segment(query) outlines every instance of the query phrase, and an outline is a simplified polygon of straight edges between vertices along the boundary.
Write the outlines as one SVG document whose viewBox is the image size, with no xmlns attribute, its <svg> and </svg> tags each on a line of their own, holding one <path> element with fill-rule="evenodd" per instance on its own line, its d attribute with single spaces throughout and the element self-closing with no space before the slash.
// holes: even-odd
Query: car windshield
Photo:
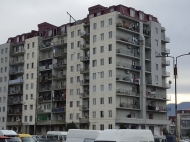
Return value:
<svg viewBox="0 0 190 142">
<path fill-rule="evenodd" d="M 22 142 L 35 142 L 33 138 L 31 137 L 25 137 L 21 138 Z"/>
<path fill-rule="evenodd" d="M 21 142 L 20 138 L 18 137 L 8 137 L 11 139 L 6 139 L 7 142 Z"/>
</svg>

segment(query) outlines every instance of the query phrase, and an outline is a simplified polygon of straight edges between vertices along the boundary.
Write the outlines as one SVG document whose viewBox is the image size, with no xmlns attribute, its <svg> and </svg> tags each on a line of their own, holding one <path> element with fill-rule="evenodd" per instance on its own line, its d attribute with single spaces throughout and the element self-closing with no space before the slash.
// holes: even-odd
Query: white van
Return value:
<svg viewBox="0 0 190 142">
<path fill-rule="evenodd" d="M 46 137 L 48 139 L 54 139 L 66 141 L 67 136 L 67 132 L 63 131 L 48 131 Z"/>
<path fill-rule="evenodd" d="M 154 134 L 154 138 L 155 142 L 167 142 L 166 137 L 165 135 L 161 136 L 155 136 Z"/>
<path fill-rule="evenodd" d="M 95 139 L 99 136 L 102 131 L 96 130 L 85 130 L 75 129 L 71 129 L 68 131 L 67 138 L 66 142 L 94 142 Z"/>
<path fill-rule="evenodd" d="M 0 130 L 0 136 L 4 136 L 9 137 L 9 139 L 1 140 L 0 141 L 1 142 L 21 142 L 20 138 L 19 138 L 17 133 L 15 131 L 11 130 Z"/>
<path fill-rule="evenodd" d="M 128 129 L 112 129 L 108 130 L 104 130 L 96 139 L 95 142 L 154 142 L 154 138 L 152 133 L 151 130 L 144 130 Z"/>
</svg>

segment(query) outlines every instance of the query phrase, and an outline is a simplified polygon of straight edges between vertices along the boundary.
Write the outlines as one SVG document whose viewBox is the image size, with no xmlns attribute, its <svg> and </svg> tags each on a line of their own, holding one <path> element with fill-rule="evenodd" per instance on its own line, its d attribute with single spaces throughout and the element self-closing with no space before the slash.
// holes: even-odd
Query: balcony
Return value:
<svg viewBox="0 0 190 142">
<path fill-rule="evenodd" d="M 9 126 L 18 126 L 22 125 L 22 122 L 20 121 L 15 121 L 11 122 L 6 122 L 6 125 Z"/>
<path fill-rule="evenodd" d="M 61 90 L 66 89 L 66 86 L 64 85 L 60 86 L 62 85 L 56 85 L 52 86 L 52 89 L 55 90 Z"/>
<path fill-rule="evenodd" d="M 147 107 L 147 111 L 154 112 L 162 112 L 166 113 L 167 112 L 167 108 L 165 107 L 160 106 L 156 106 L 148 105 Z"/>
<path fill-rule="evenodd" d="M 81 38 L 90 38 L 90 33 L 87 31 L 85 31 L 80 34 L 81 36 Z"/>
<path fill-rule="evenodd" d="M 51 124 L 56 125 L 65 124 L 65 120 L 64 119 L 62 120 L 51 120 Z"/>
<path fill-rule="evenodd" d="M 53 75 L 53 79 L 56 80 L 61 80 L 66 79 L 66 73 L 63 74 Z"/>
<path fill-rule="evenodd" d="M 48 85 L 44 87 L 39 87 L 39 92 L 47 92 L 51 91 L 51 85 Z"/>
<path fill-rule="evenodd" d="M 135 71 L 139 72 L 141 70 L 141 66 L 134 65 L 121 62 L 117 62 L 116 64 L 116 68 L 118 68 L 128 70 Z"/>
<path fill-rule="evenodd" d="M 46 103 L 51 102 L 51 94 L 47 95 L 40 95 L 39 100 L 38 98 L 38 103 Z"/>
<path fill-rule="evenodd" d="M 23 84 L 24 82 L 24 80 L 22 79 L 17 79 L 13 80 L 9 80 L 9 85 L 14 85 Z"/>
<path fill-rule="evenodd" d="M 139 47 L 139 39 L 130 37 L 126 37 L 118 35 L 116 37 L 116 41 L 121 43 L 126 44 L 132 45 L 136 47 Z"/>
<path fill-rule="evenodd" d="M 22 55 L 26 52 L 25 51 L 24 49 L 20 49 L 16 51 L 15 50 L 11 50 L 10 53 L 11 56 L 15 56 Z"/>
<path fill-rule="evenodd" d="M 167 89 L 171 88 L 171 85 L 169 83 L 163 82 L 162 83 L 162 87 L 166 88 Z"/>
<path fill-rule="evenodd" d="M 56 69 L 63 69 L 67 67 L 67 64 L 65 63 L 63 64 L 53 64 L 53 68 Z"/>
<path fill-rule="evenodd" d="M 147 99 L 154 100 L 158 100 L 171 101 L 171 96 L 167 94 L 162 94 L 155 92 L 146 92 L 146 95 Z"/>
<path fill-rule="evenodd" d="M 9 75 L 14 75 L 23 74 L 24 73 L 24 69 L 19 69 L 21 70 L 11 70 L 9 71 Z"/>
<path fill-rule="evenodd" d="M 121 75 L 116 75 L 116 80 L 117 82 L 130 83 L 135 84 L 139 84 L 139 79 L 137 78 L 135 79 L 130 77 L 126 75 L 123 75 L 119 74 Z"/>
<path fill-rule="evenodd" d="M 162 49 L 162 54 L 170 54 L 170 49 L 168 49 L 165 47 L 160 48 Z"/>
<path fill-rule="evenodd" d="M 40 55 L 39 57 L 39 61 L 50 60 L 53 58 L 52 52 L 51 54 L 47 55 Z"/>
<path fill-rule="evenodd" d="M 85 74 L 89 73 L 89 68 L 81 68 L 80 70 L 80 74 Z"/>
<path fill-rule="evenodd" d="M 124 96 L 135 97 L 140 97 L 140 94 L 135 91 L 123 89 L 117 89 L 116 91 L 116 95 L 120 96 Z"/>
<path fill-rule="evenodd" d="M 170 66 L 170 61 L 168 60 L 162 59 L 162 65 L 166 66 Z"/>
<path fill-rule="evenodd" d="M 85 118 L 79 118 L 79 123 L 89 123 L 89 118 L 87 117 L 83 117 Z"/>
<path fill-rule="evenodd" d="M 67 57 L 67 50 L 65 48 L 64 50 L 56 51 L 54 54 L 54 58 L 63 59 L 65 57 Z"/>
<path fill-rule="evenodd" d="M 52 68 L 52 64 L 45 66 L 39 66 L 39 70 L 42 71 L 51 70 Z"/>
<path fill-rule="evenodd" d="M 39 46 L 39 50 L 44 50 L 44 51 L 48 50 L 52 50 L 53 45 L 54 46 L 52 41 L 50 40 L 48 41 L 43 41 Z"/>
<path fill-rule="evenodd" d="M 51 113 L 51 109 L 45 109 L 45 110 L 41 108 L 40 108 L 38 109 L 37 110 L 37 114 L 50 113 Z"/>
<path fill-rule="evenodd" d="M 170 43 L 170 38 L 163 35 L 162 34 L 161 39 L 162 41 L 166 43 Z"/>
<path fill-rule="evenodd" d="M 120 106 L 116 108 L 119 109 L 123 109 L 136 110 L 140 110 L 140 106 L 138 105 L 137 106 L 138 103 L 137 101 L 137 104 L 128 104 L 126 102 L 122 102 L 118 105 Z"/>
<path fill-rule="evenodd" d="M 146 66 L 145 69 L 146 74 L 147 73 L 151 73 L 151 67 Z"/>
<path fill-rule="evenodd" d="M 56 96 L 52 98 L 53 100 L 51 101 L 56 102 L 65 101 L 66 100 L 66 96 L 64 95 L 65 96 L 59 95 L 54 95 Z"/>
<path fill-rule="evenodd" d="M 116 27 L 119 31 L 120 30 L 128 32 L 135 34 L 138 34 L 139 36 L 139 26 L 134 26 L 133 28 L 131 23 L 130 25 L 130 22 L 126 22 L 124 23 L 118 22 L 117 24 L 116 22 Z"/>
<path fill-rule="evenodd" d="M 8 93 L 10 95 L 16 95 L 23 94 L 23 90 L 19 89 L 17 90 L 9 90 Z"/>
<path fill-rule="evenodd" d="M 89 79 L 84 79 L 86 80 L 81 80 L 80 83 L 81 86 L 89 86 Z"/>
<path fill-rule="evenodd" d="M 162 74 L 163 77 L 170 77 L 170 72 L 163 71 Z"/>
<path fill-rule="evenodd" d="M 67 40 L 65 39 L 61 39 L 63 40 L 58 40 L 54 42 L 53 43 L 54 46 L 58 47 L 64 45 L 68 44 L 67 43 Z"/>
<path fill-rule="evenodd" d="M 51 120 L 37 120 L 37 125 L 51 125 Z"/>
<path fill-rule="evenodd" d="M 88 94 L 86 93 L 81 93 L 80 92 L 79 97 L 83 99 L 89 98 L 89 92 Z"/>
<path fill-rule="evenodd" d="M 146 55 L 145 57 L 146 61 L 151 61 L 151 56 L 150 55 Z"/>
<path fill-rule="evenodd" d="M 21 100 L 8 100 L 8 105 L 22 105 L 23 103 L 23 101 Z"/>
<path fill-rule="evenodd" d="M 24 64 L 24 60 L 13 60 L 8 63 L 11 65 L 15 65 Z"/>
<path fill-rule="evenodd" d="M 122 49 L 116 49 L 116 54 L 121 56 L 130 57 L 134 58 L 139 59 L 140 55 L 139 53 L 133 53 L 130 51 Z"/>
<path fill-rule="evenodd" d="M 89 106 L 87 105 L 80 105 L 79 110 L 80 111 L 89 111 Z"/>
<path fill-rule="evenodd" d="M 87 56 L 81 56 L 80 59 L 81 62 L 89 61 L 90 57 L 89 55 Z"/>
<path fill-rule="evenodd" d="M 90 49 L 90 45 L 88 44 L 83 44 L 85 45 L 81 44 L 80 47 L 81 50 L 89 50 Z"/>
<path fill-rule="evenodd" d="M 55 107 L 57 108 L 52 108 L 52 113 L 61 113 L 65 112 L 65 108 L 63 107 Z"/>
<path fill-rule="evenodd" d="M 17 116 L 22 115 L 22 107 L 20 107 L 18 108 L 13 110 L 9 110 L 7 113 L 7 115 Z M 15 107 L 16 107 L 16 106 L 15 105 Z"/>
</svg>

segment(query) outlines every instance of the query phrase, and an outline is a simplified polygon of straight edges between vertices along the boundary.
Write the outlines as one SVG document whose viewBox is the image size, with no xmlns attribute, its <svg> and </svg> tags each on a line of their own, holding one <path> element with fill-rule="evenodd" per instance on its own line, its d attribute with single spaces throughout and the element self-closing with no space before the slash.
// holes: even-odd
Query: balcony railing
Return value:
<svg viewBox="0 0 190 142">
<path fill-rule="evenodd" d="M 138 53 L 133 53 L 130 51 L 122 49 L 116 49 L 116 54 L 121 55 L 133 57 L 139 58 L 140 56 L 140 54 Z"/>
<path fill-rule="evenodd" d="M 152 99 L 161 99 L 169 101 L 171 101 L 171 96 L 167 94 L 162 94 L 155 92 L 151 92 L 147 91 L 146 95 L 147 93 L 147 98 Z"/>
<path fill-rule="evenodd" d="M 139 44 L 139 39 L 138 39 L 134 37 L 128 37 L 117 35 L 116 37 L 116 41 L 117 40 L 130 43 L 131 44 L 138 46 Z"/>
<path fill-rule="evenodd" d="M 168 88 L 171 88 L 171 85 L 169 83 L 163 82 L 162 83 L 162 87 L 170 89 Z"/>
<path fill-rule="evenodd" d="M 67 54 L 67 50 L 65 48 L 64 50 L 56 51 L 54 55 L 55 59 L 57 57 L 62 57 Z"/>
<path fill-rule="evenodd" d="M 80 85 L 89 85 L 89 79 L 85 79 L 87 80 L 82 80 L 80 81 Z"/>
<path fill-rule="evenodd" d="M 17 84 L 21 84 L 25 81 L 22 79 L 16 79 L 14 80 L 9 80 L 9 85 Z"/>
<path fill-rule="evenodd" d="M 40 113 L 38 114 L 43 113 L 51 113 L 51 109 L 45 109 L 39 108 L 38 110 L 37 108 L 37 113 Z"/>
<path fill-rule="evenodd" d="M 14 60 L 9 62 L 11 66 L 12 65 L 23 64 L 24 62 L 24 60 Z"/>
<path fill-rule="evenodd" d="M 138 71 L 141 70 L 141 66 L 129 64 L 121 62 L 117 62 L 116 65 L 116 67 L 124 68 L 125 69 L 138 70 Z"/>
<path fill-rule="evenodd" d="M 128 77 L 130 76 L 123 75 L 119 74 L 121 75 L 116 75 L 116 81 L 121 81 L 133 83 L 137 83 L 135 84 L 139 83 L 139 79 L 137 77 L 136 79 L 134 78 Z"/>
<path fill-rule="evenodd" d="M 168 66 L 170 66 L 170 61 L 168 60 L 162 59 L 162 64 Z"/>
<path fill-rule="evenodd" d="M 22 108 L 18 109 L 12 110 L 9 110 L 7 114 L 10 115 L 22 115 Z"/>
<path fill-rule="evenodd" d="M 24 91 L 20 89 L 16 90 L 11 89 L 11 90 L 8 91 L 8 94 L 11 95 L 18 94 L 22 94 L 23 92 Z"/>
<path fill-rule="evenodd" d="M 80 111 L 89 111 L 89 106 L 87 105 L 80 105 L 79 108 Z"/>
<path fill-rule="evenodd" d="M 163 71 L 162 74 L 162 76 L 170 77 L 170 72 Z"/>
<path fill-rule="evenodd" d="M 51 120 L 51 123 L 54 124 L 65 124 L 65 120 Z"/>
<path fill-rule="evenodd" d="M 132 109 L 140 109 L 140 106 L 139 106 L 137 101 L 136 104 L 130 104 L 123 102 L 122 101 L 119 105 L 119 108 Z"/>
<path fill-rule="evenodd" d="M 48 86 L 42 87 L 39 88 L 39 92 L 42 92 L 51 91 L 51 85 L 46 85 Z"/>
<path fill-rule="evenodd" d="M 66 89 L 66 86 L 64 84 L 63 86 L 59 85 L 56 85 L 52 86 L 53 91 L 54 90 L 57 90 Z"/>
<path fill-rule="evenodd" d="M 165 107 L 160 106 L 156 106 L 148 105 L 147 107 L 147 111 L 151 111 L 162 112 L 167 112 L 167 108 Z"/>
<path fill-rule="evenodd" d="M 123 89 L 117 89 L 116 91 L 117 95 L 124 95 L 129 96 L 133 96 L 137 97 L 138 96 L 139 98 L 140 94 L 135 91 L 131 90 Z"/>
<path fill-rule="evenodd" d="M 54 42 L 53 43 L 54 46 L 62 45 L 67 43 L 67 40 L 65 39 L 61 39 L 63 40 L 58 40 Z"/>
<path fill-rule="evenodd" d="M 81 68 L 80 70 L 80 74 L 90 73 L 89 72 L 89 68 Z"/>
<path fill-rule="evenodd" d="M 81 36 L 81 38 L 88 38 L 90 35 L 91 34 L 87 31 L 85 31 L 80 34 Z"/>
<path fill-rule="evenodd" d="M 11 122 L 6 122 L 7 126 L 17 126 L 22 125 L 22 122 L 20 121 L 13 121 Z"/>
<path fill-rule="evenodd" d="M 161 40 L 167 43 L 171 42 L 170 41 L 170 38 L 163 35 L 161 36 Z"/>
<path fill-rule="evenodd" d="M 41 55 L 39 56 L 39 60 L 44 60 L 51 59 L 53 57 L 52 54 L 50 54 L 46 56 L 45 55 Z"/>
<path fill-rule="evenodd" d="M 65 63 L 63 64 L 53 64 L 53 68 L 56 69 L 61 69 L 67 67 L 67 64 Z"/>
<path fill-rule="evenodd" d="M 170 49 L 165 48 L 167 47 L 162 47 L 162 52 L 166 54 L 170 54 Z"/>
<path fill-rule="evenodd" d="M 66 73 L 62 73 L 64 74 L 59 74 L 53 75 L 53 79 L 65 79 L 66 77 Z"/>
<path fill-rule="evenodd" d="M 151 67 L 146 66 L 145 69 L 146 72 L 151 72 Z"/>
<path fill-rule="evenodd" d="M 52 64 L 51 64 L 47 66 L 39 66 L 39 69 L 40 71 L 52 69 Z"/>
<path fill-rule="evenodd" d="M 80 59 L 81 62 L 85 61 L 89 61 L 90 57 L 89 55 L 87 56 L 81 56 Z"/>
<path fill-rule="evenodd" d="M 79 118 L 79 123 L 89 123 L 89 118 L 87 117 L 88 118 L 83 117 L 85 118 Z"/>
<path fill-rule="evenodd" d="M 54 102 L 55 101 L 65 101 L 67 99 L 63 96 L 59 96 L 61 95 L 57 96 L 56 96 L 52 98 Z"/>
<path fill-rule="evenodd" d="M 80 93 L 79 97 L 82 98 L 89 98 L 89 92 L 88 94 L 86 93 Z"/>
<path fill-rule="evenodd" d="M 22 70 L 10 70 L 9 73 L 10 75 L 19 74 L 23 74 L 24 73 L 24 69 L 20 69 Z"/>
<path fill-rule="evenodd" d="M 10 51 L 10 55 L 19 55 L 24 54 L 25 50 L 23 49 L 21 49 L 16 51 L 14 50 Z"/>
<path fill-rule="evenodd" d="M 80 47 L 81 50 L 86 50 L 90 49 L 90 45 L 88 44 L 83 44 L 85 45 L 81 44 Z"/>
<path fill-rule="evenodd" d="M 13 100 L 15 101 L 11 100 L 8 100 L 8 105 L 20 105 L 24 102 L 21 100 Z"/>
<path fill-rule="evenodd" d="M 58 113 L 65 112 L 65 108 L 63 107 L 55 107 L 57 108 L 52 108 L 52 112 L 54 113 Z"/>
</svg>

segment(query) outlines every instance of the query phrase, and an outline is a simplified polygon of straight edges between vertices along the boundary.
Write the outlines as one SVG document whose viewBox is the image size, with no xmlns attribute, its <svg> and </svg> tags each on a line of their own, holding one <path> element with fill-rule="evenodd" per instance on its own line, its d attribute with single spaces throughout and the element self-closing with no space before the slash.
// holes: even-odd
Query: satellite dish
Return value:
<svg viewBox="0 0 190 142">
<path fill-rule="evenodd" d="M 172 81 L 170 80 L 167 82 L 170 84 L 172 84 Z"/>
</svg>

